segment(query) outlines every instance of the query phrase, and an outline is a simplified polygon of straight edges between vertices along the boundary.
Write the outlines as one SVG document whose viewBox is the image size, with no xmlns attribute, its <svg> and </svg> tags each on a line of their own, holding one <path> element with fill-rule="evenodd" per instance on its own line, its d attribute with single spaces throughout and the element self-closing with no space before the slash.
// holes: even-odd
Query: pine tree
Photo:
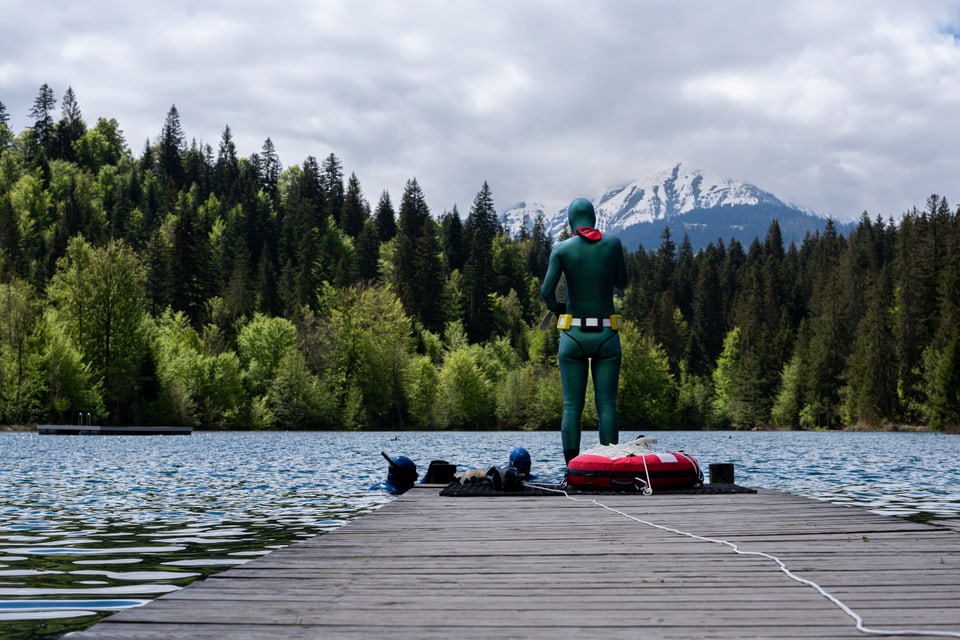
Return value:
<svg viewBox="0 0 960 640">
<path fill-rule="evenodd" d="M 915 209 L 902 217 L 898 238 L 896 262 L 898 267 L 896 276 L 897 338 L 900 372 L 900 387 L 907 421 L 921 421 L 925 396 L 921 373 L 924 350 L 931 345 L 939 326 L 938 272 L 946 262 L 947 218 L 950 214 L 945 201 L 934 194 L 928 201 L 927 211 L 920 213 Z"/>
<path fill-rule="evenodd" d="M 493 312 L 491 307 L 490 294 L 495 291 L 493 260 L 493 243 L 499 227 L 491 192 L 487 182 L 485 182 L 475 198 L 466 222 L 464 233 L 467 249 L 467 256 L 463 271 L 466 306 L 465 313 L 465 326 L 472 341 L 481 342 L 487 339 L 494 331 Z"/>
<path fill-rule="evenodd" d="M 929 419 L 931 426 L 938 428 L 955 427 L 960 426 L 960 331 L 955 327 L 944 349 L 937 353 L 930 349 L 928 358 L 932 362 L 928 365 L 929 387 Z"/>
<path fill-rule="evenodd" d="M 835 226 L 829 220 L 810 258 L 810 272 L 812 281 L 809 324 L 810 328 L 810 337 L 801 356 L 801 367 L 808 377 L 804 382 L 804 406 L 814 427 L 834 427 L 839 425 L 841 420 L 841 397 L 847 361 L 851 353 L 853 330 L 848 324 L 847 298 L 839 276 L 839 264 L 844 248 L 842 238 L 837 235 Z"/>
<path fill-rule="evenodd" d="M 526 251 L 527 268 L 529 273 L 539 280 L 542 280 L 546 273 L 553 244 L 552 240 L 547 231 L 545 216 L 541 212 L 535 217 Z"/>
<path fill-rule="evenodd" d="M 219 145 L 217 158 L 214 168 L 214 180 L 213 184 L 214 192 L 229 206 L 235 203 L 233 193 L 239 173 L 237 152 L 230 127 L 225 125 Z"/>
<path fill-rule="evenodd" d="M 345 197 L 345 189 L 343 181 L 343 170 L 341 162 L 332 152 L 322 163 L 319 179 L 322 190 L 324 194 L 326 209 L 325 213 L 336 222 L 340 222 L 339 216 L 343 209 L 343 204 Z"/>
<path fill-rule="evenodd" d="M 442 215 L 440 219 L 440 232 L 444 258 L 449 271 L 457 270 L 462 274 L 466 260 L 466 254 L 463 224 L 455 204 L 453 210 Z"/>
<path fill-rule="evenodd" d="M 674 270 L 676 266 L 676 246 L 672 239 L 670 229 L 667 225 L 661 234 L 661 244 L 657 252 L 656 257 L 655 271 L 653 275 L 654 279 L 654 287 L 657 292 L 662 292 L 671 287 L 672 283 Z"/>
<path fill-rule="evenodd" d="M 686 233 L 678 246 L 675 267 L 672 278 L 671 287 L 674 291 L 677 304 L 684 318 L 688 321 L 692 315 L 693 289 L 697 278 L 696 267 L 692 247 L 689 237 Z"/>
<path fill-rule="evenodd" d="M 211 260 L 208 231 L 199 217 L 196 188 L 189 192 L 181 194 L 177 204 L 177 213 L 173 237 L 171 274 L 173 278 L 171 289 L 174 293 L 172 303 L 174 310 L 185 312 L 194 328 L 199 331 L 202 327 L 204 306 L 210 294 Z"/>
<path fill-rule="evenodd" d="M 158 167 L 162 176 L 172 183 L 176 189 L 183 186 L 183 175 L 182 156 L 186 147 L 184 134 L 180 120 L 179 113 L 175 105 L 172 105 L 167 114 L 160 136 L 158 154 Z"/>
<path fill-rule="evenodd" d="M 37 159 L 49 157 L 53 143 L 54 123 L 52 114 L 56 106 L 56 98 L 53 90 L 48 84 L 44 83 L 39 90 L 29 113 L 30 117 L 34 119 L 32 130 L 36 147 Z"/>
<path fill-rule="evenodd" d="M 9 129 L 9 115 L 6 107 L 1 100 L 0 103 L 0 151 L 11 145 L 14 138 L 13 132 Z"/>
<path fill-rule="evenodd" d="M 351 238 L 356 238 L 363 228 L 366 221 L 370 218 L 369 207 L 364 200 L 359 180 L 354 172 L 349 179 L 341 212 L 339 217 L 341 229 Z"/>
<path fill-rule="evenodd" d="M 368 219 L 364 224 L 363 228 L 357 238 L 356 242 L 357 264 L 358 276 L 361 281 L 372 282 L 378 281 L 380 276 L 379 261 L 379 254 L 380 242 L 376 226 L 372 220 Z"/>
<path fill-rule="evenodd" d="M 699 376 L 709 375 L 722 348 L 722 341 L 725 331 L 723 319 L 722 296 L 718 266 L 708 253 L 704 253 L 693 293 L 692 316 L 689 326 L 690 330 L 684 357 L 690 373 Z"/>
<path fill-rule="evenodd" d="M 396 251 L 394 255 L 396 292 L 407 314 L 432 331 L 437 332 L 442 329 L 445 321 L 443 317 L 440 292 L 445 282 L 435 228 L 421 188 L 415 179 L 411 179 L 406 184 L 399 211 Z"/>
<path fill-rule="evenodd" d="M 277 202 L 279 197 L 278 190 L 278 185 L 282 169 L 279 157 L 272 141 L 269 137 L 263 143 L 260 156 L 259 173 L 261 180 L 261 187 Z"/>
<path fill-rule="evenodd" d="M 387 242 L 395 237 L 397 228 L 396 215 L 388 192 L 385 189 L 381 194 L 374 215 L 374 219 L 380 242 Z"/>
<path fill-rule="evenodd" d="M 864 301 L 865 310 L 859 321 L 852 351 L 847 369 L 846 410 L 845 422 L 849 424 L 862 423 L 875 427 L 895 420 L 898 408 L 896 359 L 893 353 L 894 346 L 893 321 L 890 304 L 892 297 L 892 286 L 889 267 L 883 267 L 879 272 L 871 274 Z"/>
<path fill-rule="evenodd" d="M 414 178 L 406 183 L 400 206 L 398 221 L 397 242 L 394 257 L 395 262 L 396 292 L 407 314 L 414 318 L 419 318 L 419 294 L 414 284 L 416 267 L 415 263 L 417 238 L 423 233 L 423 227 L 430 215 L 421 190 Z"/>
<path fill-rule="evenodd" d="M 212 179 L 213 169 L 212 150 L 209 145 L 201 146 L 194 138 L 182 157 L 183 177 L 183 184 L 192 188 L 196 186 L 198 200 L 205 200 L 212 192 Z"/>
<path fill-rule="evenodd" d="M 12 276 L 24 276 L 25 266 L 22 252 L 20 231 L 16 213 L 8 193 L 2 193 L 0 197 L 0 282 L 9 282 Z"/>
<path fill-rule="evenodd" d="M 76 162 L 76 153 L 73 147 L 74 143 L 81 138 L 86 131 L 86 127 L 74 91 L 69 86 L 62 99 L 61 118 L 54 131 L 53 152 L 53 157 Z"/>
</svg>

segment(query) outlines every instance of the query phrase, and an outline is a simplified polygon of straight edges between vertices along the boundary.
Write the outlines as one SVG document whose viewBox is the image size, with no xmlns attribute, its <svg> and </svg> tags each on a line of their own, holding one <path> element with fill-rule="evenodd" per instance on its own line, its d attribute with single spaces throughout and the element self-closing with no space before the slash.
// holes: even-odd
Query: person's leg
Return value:
<svg viewBox="0 0 960 640">
<path fill-rule="evenodd" d="M 584 406 L 588 372 L 588 361 L 578 343 L 565 332 L 561 334 L 558 359 L 562 385 L 563 405 L 561 428 L 561 437 L 564 456 L 567 463 L 579 454 L 581 435 L 581 419 Z"/>
<path fill-rule="evenodd" d="M 617 393 L 622 357 L 619 335 L 615 334 L 608 340 L 604 341 L 591 361 L 591 367 L 593 378 L 595 397 L 599 421 L 599 440 L 601 445 L 618 444 Z"/>
</svg>

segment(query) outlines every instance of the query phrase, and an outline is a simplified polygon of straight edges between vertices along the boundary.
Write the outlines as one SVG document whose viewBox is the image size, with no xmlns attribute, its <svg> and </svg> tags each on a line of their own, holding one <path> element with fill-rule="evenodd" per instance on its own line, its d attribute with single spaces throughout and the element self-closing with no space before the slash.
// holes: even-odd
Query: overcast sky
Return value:
<svg viewBox="0 0 960 640">
<path fill-rule="evenodd" d="M 490 184 L 498 212 L 521 200 L 540 202 L 554 212 L 576 197 L 596 198 L 607 189 L 683 162 L 708 174 L 751 182 L 789 202 L 843 219 L 869 214 L 896 217 L 937 193 L 960 205 L 960 1 L 921 0 L 589 0 L 117 0 L 0 0 L 0 96 L 16 133 L 33 124 L 28 114 L 41 85 L 47 82 L 59 100 L 71 85 L 85 120 L 91 128 L 100 117 L 115 118 L 137 157 L 148 140 L 156 141 L 171 105 L 176 105 L 186 137 L 217 148 L 225 126 L 230 126 L 241 157 L 260 151 L 266 138 L 272 139 L 284 167 L 335 153 L 348 175 L 355 172 L 372 207 L 386 189 L 397 207 L 406 181 L 416 177 L 435 216 L 456 205 L 464 216 L 485 180 Z"/>
</svg>

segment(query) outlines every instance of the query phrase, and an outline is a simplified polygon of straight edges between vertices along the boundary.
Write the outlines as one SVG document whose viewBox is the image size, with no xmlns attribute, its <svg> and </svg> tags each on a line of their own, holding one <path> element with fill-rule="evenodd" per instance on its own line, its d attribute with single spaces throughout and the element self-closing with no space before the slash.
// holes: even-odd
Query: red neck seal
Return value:
<svg viewBox="0 0 960 640">
<path fill-rule="evenodd" d="M 580 236 L 590 242 L 594 242 L 598 241 L 602 238 L 602 234 L 599 230 L 589 226 L 581 226 L 574 233 L 574 235 Z"/>
</svg>

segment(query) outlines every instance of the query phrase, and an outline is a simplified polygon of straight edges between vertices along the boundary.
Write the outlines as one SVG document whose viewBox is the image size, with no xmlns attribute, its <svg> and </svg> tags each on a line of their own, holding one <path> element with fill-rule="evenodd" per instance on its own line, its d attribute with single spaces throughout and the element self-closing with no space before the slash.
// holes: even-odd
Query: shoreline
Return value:
<svg viewBox="0 0 960 640">
<path fill-rule="evenodd" d="M 746 429 L 696 429 L 679 427 L 666 429 L 646 429 L 651 433 L 679 431 L 730 432 L 745 431 L 806 431 L 810 432 L 821 431 L 854 432 L 929 432 L 953 435 L 960 434 L 960 425 L 938 430 L 925 425 L 890 424 L 879 426 L 861 426 L 857 425 L 847 426 L 837 429 L 816 428 L 812 429 L 795 429 L 771 426 Z M 36 431 L 38 425 L 0 425 L 0 432 L 29 432 Z M 291 430 L 279 429 L 205 429 L 201 427 L 195 427 L 194 432 L 241 431 L 270 431 L 283 432 Z M 430 430 L 395 427 L 391 428 L 380 428 L 370 431 L 403 432 L 421 432 L 434 431 L 440 433 L 447 431 L 442 429 Z M 474 429 L 470 431 L 525 431 L 522 429 Z M 297 429 L 304 432 L 319 431 L 339 432 L 343 430 L 327 429 Z M 620 431 L 634 431 L 639 429 L 627 428 Z M 359 433 L 364 429 L 358 429 Z"/>
</svg>

